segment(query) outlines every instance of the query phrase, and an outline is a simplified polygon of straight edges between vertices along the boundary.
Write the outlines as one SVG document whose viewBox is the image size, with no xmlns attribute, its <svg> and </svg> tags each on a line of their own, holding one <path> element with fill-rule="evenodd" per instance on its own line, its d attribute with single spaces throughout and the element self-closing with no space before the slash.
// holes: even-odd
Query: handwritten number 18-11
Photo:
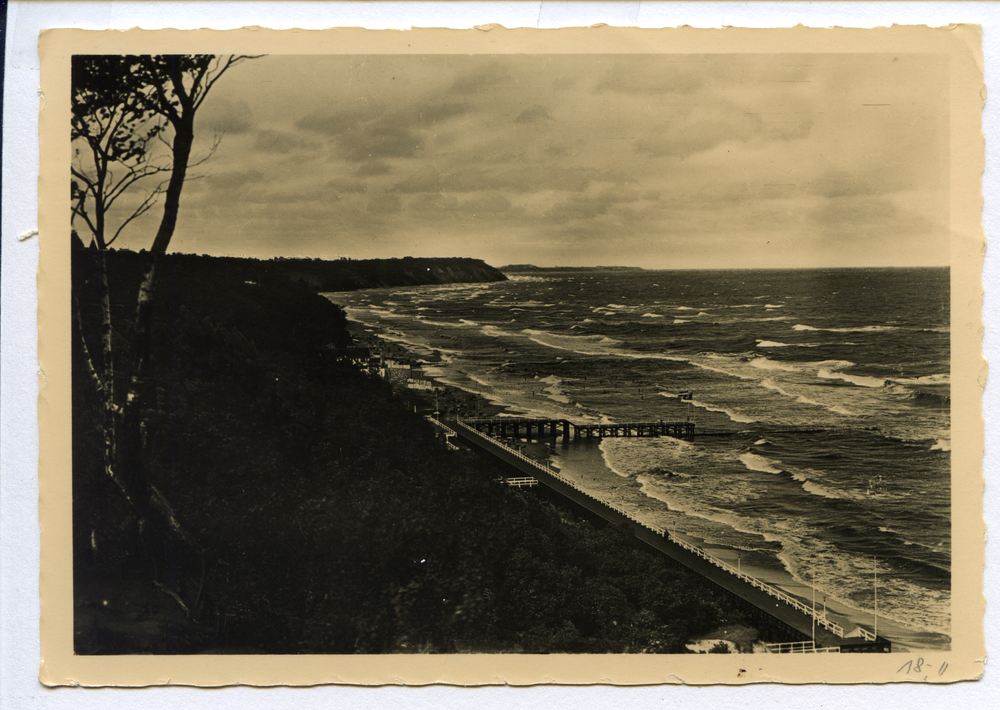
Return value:
<svg viewBox="0 0 1000 710">
<path fill-rule="evenodd" d="M 933 667 L 926 663 L 922 657 L 918 657 L 915 661 L 913 660 L 908 661 L 901 666 L 897 672 L 901 673 L 905 672 L 906 674 L 913 673 L 919 674 L 925 671 L 925 665 L 927 670 L 932 670 Z M 946 670 L 948 666 L 947 662 L 943 662 L 938 669 L 938 676 L 942 676 Z"/>
</svg>

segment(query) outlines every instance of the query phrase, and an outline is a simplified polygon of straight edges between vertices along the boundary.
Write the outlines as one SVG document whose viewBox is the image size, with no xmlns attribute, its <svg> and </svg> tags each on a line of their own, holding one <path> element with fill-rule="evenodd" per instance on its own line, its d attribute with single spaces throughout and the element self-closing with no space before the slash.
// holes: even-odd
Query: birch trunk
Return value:
<svg viewBox="0 0 1000 710">
<path fill-rule="evenodd" d="M 103 393 L 104 470 L 122 492 L 139 521 L 140 546 L 159 569 L 165 564 L 171 567 L 170 576 L 180 599 L 184 574 L 177 575 L 177 566 L 188 568 L 192 561 L 200 565 L 202 581 L 204 577 L 203 549 L 182 524 L 165 496 L 150 481 L 145 452 L 143 417 L 147 398 L 146 375 L 151 349 L 151 322 L 159 266 L 176 226 L 180 195 L 193 142 L 192 121 L 181 121 L 176 128 L 173 172 L 166 194 L 163 218 L 155 239 L 150 261 L 137 293 L 133 324 L 131 357 L 125 360 L 127 366 L 118 376 L 120 386 L 115 386 L 115 365 L 111 311 L 105 252 L 100 250 L 99 300 L 101 305 L 101 337 L 103 360 L 103 378 L 97 378 L 98 389 Z M 194 609 L 200 596 L 202 583 L 198 582 L 192 598 L 181 604 L 187 610 Z"/>
<path fill-rule="evenodd" d="M 88 223 L 94 233 L 97 248 L 101 361 L 98 368 L 84 338 L 83 352 L 101 400 L 104 437 L 104 472 L 119 488 L 139 520 L 139 544 L 158 561 L 185 566 L 192 558 L 200 562 L 201 576 L 191 609 L 197 604 L 205 574 L 204 553 L 196 539 L 185 530 L 166 497 L 152 484 L 145 449 L 143 416 L 149 392 L 146 379 L 151 347 L 151 324 L 160 263 L 169 246 L 177 224 L 180 197 L 186 177 L 193 144 L 195 114 L 215 80 L 242 58 L 231 57 L 221 65 L 209 55 L 193 57 L 151 57 L 148 62 L 129 65 L 131 73 L 138 71 L 143 107 L 136 111 L 166 118 L 173 130 L 171 175 L 165 193 L 163 214 L 150 251 L 152 256 L 136 296 L 130 354 L 114 353 L 111 302 L 107 270 L 104 209 L 96 209 L 95 224 Z M 95 203 L 104 207 L 103 192 L 109 176 L 106 159 L 116 152 L 109 147 L 96 149 L 97 177 L 91 184 Z M 184 584 L 186 575 L 173 568 L 175 590 L 167 590 L 180 601 L 178 584 Z M 87 127 L 85 109 L 81 114 L 81 132 Z M 78 98 L 85 102 L 89 95 L 84 91 Z M 93 106 L 98 113 L 102 105 L 99 100 Z M 154 93 L 144 93 L 147 85 Z"/>
<path fill-rule="evenodd" d="M 115 377 L 113 343 L 113 334 L 106 252 L 99 249 L 99 276 L 98 297 L 101 309 L 101 339 L 103 366 L 99 371 L 103 372 L 103 400 L 104 462 L 105 473 L 122 488 L 122 483 L 117 473 L 117 405 L 115 397 Z"/>
<path fill-rule="evenodd" d="M 187 166 L 193 142 L 193 118 L 184 117 L 175 125 L 174 152 L 172 174 L 165 196 L 164 214 L 152 248 L 151 261 L 138 290 L 134 322 L 132 363 L 127 378 L 127 392 L 122 404 L 119 430 L 120 464 L 137 490 L 142 518 L 152 526 L 151 534 L 163 539 L 166 554 L 175 560 L 193 557 L 200 563 L 203 577 L 204 571 L 203 549 L 185 529 L 167 499 L 149 480 L 144 454 L 143 415 L 148 395 L 145 379 L 151 346 L 151 321 L 159 266 L 176 226 L 180 196 L 186 176 Z M 201 591 L 199 583 L 194 602 L 187 605 L 194 608 Z"/>
</svg>

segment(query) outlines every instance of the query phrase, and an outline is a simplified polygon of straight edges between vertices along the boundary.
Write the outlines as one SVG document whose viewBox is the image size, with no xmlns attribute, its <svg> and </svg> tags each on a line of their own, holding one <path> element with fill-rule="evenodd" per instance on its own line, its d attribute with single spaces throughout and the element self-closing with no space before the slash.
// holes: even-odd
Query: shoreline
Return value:
<svg viewBox="0 0 1000 710">
<path fill-rule="evenodd" d="M 434 390 L 442 390 L 437 399 L 443 416 L 472 411 L 485 418 L 505 415 L 516 416 L 522 413 L 506 404 L 491 399 L 480 393 L 464 389 L 453 383 L 445 381 L 441 376 L 432 374 L 427 376 L 434 381 Z M 416 353 L 397 341 L 386 337 L 375 327 L 360 321 L 348 318 L 347 327 L 355 341 L 361 343 L 371 335 L 380 342 L 382 350 L 391 356 L 405 355 L 407 359 L 426 362 L 429 367 L 434 368 L 444 364 L 444 360 L 435 352 L 429 356 Z M 405 393 L 434 405 L 435 397 L 434 391 L 405 389 Z"/>
<path fill-rule="evenodd" d="M 601 440 L 585 440 L 555 445 L 552 460 L 562 475 L 573 479 L 596 496 L 615 506 L 631 508 L 636 517 L 661 508 L 650 503 L 635 480 L 621 475 L 608 465 L 599 446 Z M 750 553 L 723 545 L 712 544 L 697 535 L 671 529 L 672 534 L 767 584 L 774 586 L 807 605 L 813 604 L 813 587 L 792 575 L 778 555 L 760 551 Z M 473 413 L 476 417 L 530 416 L 531 412 L 491 398 L 481 393 L 463 388 L 439 375 L 432 375 L 438 395 L 424 390 L 405 390 L 406 394 L 434 408 L 436 398 L 442 417 Z M 892 640 L 894 651 L 947 650 L 950 646 L 950 637 L 942 633 L 916 630 L 880 616 L 877 626 L 879 635 Z M 417 353 L 394 339 L 385 337 L 378 327 L 349 319 L 348 326 L 353 336 L 374 336 L 382 344 L 383 350 L 427 363 L 429 368 L 446 367 L 448 363 L 432 347 L 429 354 Z M 826 609 L 830 620 L 841 624 L 848 632 L 858 624 L 872 629 L 875 620 L 873 614 L 855 608 L 837 599 L 816 592 L 815 606 Z M 668 511 L 682 518 L 686 515 L 667 506 Z"/>
<path fill-rule="evenodd" d="M 632 514 L 639 518 L 652 507 L 643 501 L 643 495 L 632 479 L 623 477 L 608 466 L 597 442 L 590 442 L 588 447 L 575 442 L 566 446 L 556 446 L 555 462 L 563 476 L 574 480 L 593 494 L 619 507 L 633 507 Z M 778 588 L 808 606 L 813 603 L 813 587 L 793 575 L 785 566 L 778 555 L 760 551 L 748 552 L 724 545 L 710 543 L 700 536 L 670 527 L 670 534 L 697 547 L 760 581 Z M 894 653 L 912 650 L 947 650 L 950 646 L 950 636 L 937 632 L 916 630 L 887 618 L 879 617 L 877 625 L 879 635 L 892 641 Z M 815 598 L 816 609 L 826 608 L 830 620 L 842 625 L 848 633 L 856 624 L 872 628 L 875 621 L 873 614 L 853 607 L 838 599 L 817 592 Z M 622 490 L 635 490 L 631 495 L 623 494 Z M 682 512 L 670 509 L 672 513 L 684 517 Z"/>
</svg>

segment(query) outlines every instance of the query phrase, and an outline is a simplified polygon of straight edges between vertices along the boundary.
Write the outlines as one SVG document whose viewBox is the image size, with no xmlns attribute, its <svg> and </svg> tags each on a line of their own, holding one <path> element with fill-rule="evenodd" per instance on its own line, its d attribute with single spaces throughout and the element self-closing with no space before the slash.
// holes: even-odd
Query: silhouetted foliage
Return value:
<svg viewBox="0 0 1000 710">
<path fill-rule="evenodd" d="M 113 590 L 134 564 L 120 501 L 101 489 L 99 420 L 88 415 L 100 407 L 88 387 L 74 386 L 74 527 L 79 653 L 230 651 L 288 653 L 499 652 L 685 652 L 684 643 L 713 627 L 742 620 L 718 589 L 639 544 L 626 529 L 595 526 L 537 497 L 503 487 L 501 463 L 471 452 L 446 450 L 434 436 L 431 425 L 401 402 L 385 383 L 335 361 L 328 347 L 350 343 L 343 310 L 263 262 L 167 254 L 163 259 L 148 383 L 152 391 L 142 420 L 150 481 L 170 499 L 180 520 L 207 550 L 202 610 L 196 621 L 180 618 L 169 624 L 151 610 L 167 596 L 146 581 L 144 596 L 104 608 L 91 590 Z M 142 277 L 149 255 L 109 251 L 109 265 L 123 293 Z M 95 255 L 80 249 L 76 266 L 81 299 L 92 286 Z M 76 385 L 84 376 L 77 352 Z"/>
<path fill-rule="evenodd" d="M 203 549 L 176 516 L 168 495 L 151 482 L 145 452 L 147 438 L 144 417 L 151 391 L 145 380 L 152 339 L 150 317 L 157 286 L 157 268 L 172 239 L 193 145 L 195 116 L 213 86 L 227 70 L 247 57 L 218 58 L 213 55 L 76 55 L 72 61 L 71 141 L 74 149 L 71 171 L 71 224 L 79 216 L 90 234 L 95 258 L 90 272 L 91 288 L 86 294 L 74 293 L 74 343 L 80 354 L 85 380 L 100 399 L 102 466 L 96 474 L 106 476 L 129 507 L 122 524 L 133 528 L 135 547 L 151 559 L 154 577 L 188 614 L 200 601 L 205 571 Z M 165 195 L 163 213 L 151 245 L 142 278 L 125 284 L 109 279 L 106 252 L 128 224 L 152 208 L 161 191 Z M 165 177 L 137 204 L 122 209 L 117 229 L 109 236 L 108 221 L 116 202 L 151 178 L 161 174 Z M 201 570 L 201 580 L 185 589 L 191 565 Z M 74 229 L 72 248 L 78 254 L 84 243 Z M 131 303 L 131 309 L 113 308 L 114 304 Z M 155 156 L 157 146 L 163 146 L 167 155 Z"/>
</svg>

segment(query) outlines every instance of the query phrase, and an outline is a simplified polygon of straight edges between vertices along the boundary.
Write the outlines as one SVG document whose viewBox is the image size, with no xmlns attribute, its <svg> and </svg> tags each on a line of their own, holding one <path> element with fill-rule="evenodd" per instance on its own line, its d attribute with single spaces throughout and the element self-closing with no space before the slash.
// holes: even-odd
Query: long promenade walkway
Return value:
<svg viewBox="0 0 1000 710">
<path fill-rule="evenodd" d="M 887 652 L 891 650 L 890 642 L 861 626 L 849 632 L 827 618 L 826 614 L 802 600 L 748 575 L 701 549 L 669 534 L 666 530 L 645 523 L 593 495 L 556 471 L 464 423 L 459 418 L 452 427 L 462 439 L 485 450 L 537 480 L 543 485 L 607 521 L 629 526 L 637 538 L 703 576 L 768 616 L 809 639 L 815 639 L 815 648 L 837 649 L 841 652 Z"/>
</svg>

